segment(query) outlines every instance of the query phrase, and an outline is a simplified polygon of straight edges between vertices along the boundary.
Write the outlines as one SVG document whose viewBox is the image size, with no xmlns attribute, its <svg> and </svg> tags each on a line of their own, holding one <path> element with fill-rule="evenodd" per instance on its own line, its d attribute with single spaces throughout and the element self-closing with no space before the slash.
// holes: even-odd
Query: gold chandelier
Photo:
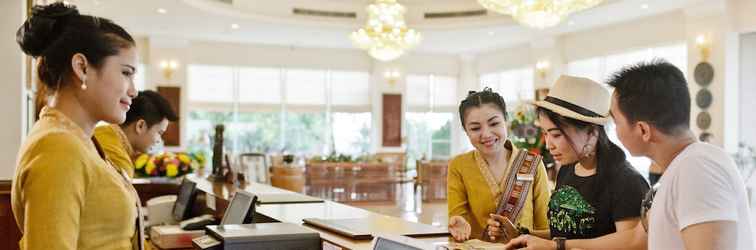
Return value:
<svg viewBox="0 0 756 250">
<path fill-rule="evenodd" d="M 557 25 L 567 16 L 575 12 L 587 9 L 596 6 L 604 0 L 477 0 L 481 5 L 489 10 L 503 14 L 510 15 L 518 22 L 524 25 L 541 29 Z"/>
<path fill-rule="evenodd" d="M 421 41 L 421 37 L 420 33 L 408 28 L 404 20 L 405 7 L 401 5 L 395 0 L 376 0 L 374 4 L 370 4 L 366 9 L 368 13 L 368 18 L 365 27 L 351 33 L 350 38 L 355 46 L 368 51 L 369 55 L 378 60 L 385 61 L 389 61 L 397 58 L 403 54 L 405 50 L 409 49 L 417 45 Z"/>
</svg>

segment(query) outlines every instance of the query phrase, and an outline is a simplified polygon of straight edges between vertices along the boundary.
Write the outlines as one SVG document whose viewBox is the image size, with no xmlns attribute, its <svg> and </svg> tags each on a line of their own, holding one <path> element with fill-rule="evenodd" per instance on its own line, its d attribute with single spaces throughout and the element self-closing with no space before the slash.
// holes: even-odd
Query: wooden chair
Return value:
<svg viewBox="0 0 756 250">
<path fill-rule="evenodd" d="M 417 176 L 415 179 L 415 184 L 414 189 L 416 193 L 418 187 L 422 187 L 422 201 L 440 201 L 446 199 L 447 171 L 448 165 L 448 161 L 423 161 L 417 160 Z"/>
</svg>

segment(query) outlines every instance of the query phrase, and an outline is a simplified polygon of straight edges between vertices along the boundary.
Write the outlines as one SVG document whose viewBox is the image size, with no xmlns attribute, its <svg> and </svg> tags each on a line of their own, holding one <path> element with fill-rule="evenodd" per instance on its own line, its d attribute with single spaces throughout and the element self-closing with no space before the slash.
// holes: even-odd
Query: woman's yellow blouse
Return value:
<svg viewBox="0 0 756 250">
<path fill-rule="evenodd" d="M 23 234 L 20 244 L 21 250 L 122 249 L 132 249 L 136 234 L 137 198 L 132 187 L 117 170 L 100 157 L 91 138 L 84 133 L 82 129 L 57 110 L 50 108 L 44 108 L 38 121 L 34 126 L 20 149 L 16 172 L 12 188 L 12 208 L 18 225 Z"/>
<path fill-rule="evenodd" d="M 448 185 L 447 189 L 448 217 L 461 216 L 470 223 L 472 230 L 471 238 L 480 239 L 487 224 L 486 222 L 490 214 L 495 213 L 498 201 L 488 184 L 475 159 L 475 150 L 455 157 L 450 161 L 447 178 Z M 547 174 L 544 165 L 540 162 L 536 171 L 534 182 L 530 187 L 524 206 L 514 223 L 532 230 L 548 230 L 549 226 L 547 218 L 548 204 L 550 197 Z M 506 143 L 512 151 L 505 177 L 512 171 L 512 163 L 519 150 Z"/>
</svg>

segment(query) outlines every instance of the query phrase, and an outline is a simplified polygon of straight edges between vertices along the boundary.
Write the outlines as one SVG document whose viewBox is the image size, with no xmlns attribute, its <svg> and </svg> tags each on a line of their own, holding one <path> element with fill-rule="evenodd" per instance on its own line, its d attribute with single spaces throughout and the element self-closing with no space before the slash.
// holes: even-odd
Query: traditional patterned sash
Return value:
<svg viewBox="0 0 756 250">
<path fill-rule="evenodd" d="M 537 167 L 542 158 L 540 155 L 529 152 L 525 150 L 520 150 L 512 163 L 512 169 L 517 171 L 510 171 L 507 177 L 502 184 L 506 185 L 501 195 L 497 206 L 496 213 L 502 216 L 506 217 L 515 222 L 526 201 L 527 196 L 534 180 Z M 484 230 L 483 239 L 489 239 L 487 230 Z"/>
</svg>

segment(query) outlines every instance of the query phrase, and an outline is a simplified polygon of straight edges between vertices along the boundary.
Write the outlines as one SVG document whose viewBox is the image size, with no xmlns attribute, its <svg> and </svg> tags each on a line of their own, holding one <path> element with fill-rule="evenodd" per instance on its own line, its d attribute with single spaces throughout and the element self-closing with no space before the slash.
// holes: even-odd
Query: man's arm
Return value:
<svg viewBox="0 0 756 250">
<path fill-rule="evenodd" d="M 732 221 L 714 221 L 691 225 L 685 228 L 681 232 L 683 241 L 686 249 L 690 250 L 729 249 L 737 249 L 737 224 Z"/>
<path fill-rule="evenodd" d="M 624 220 L 616 221 L 615 222 L 615 227 L 617 232 L 625 231 L 634 229 L 638 224 L 640 222 L 640 218 L 638 217 L 634 217 L 636 218 L 629 218 Z"/>
<path fill-rule="evenodd" d="M 566 240 L 566 249 L 573 249 L 577 248 L 582 249 L 634 249 L 643 250 L 647 249 L 647 236 L 646 232 L 640 223 L 636 223 L 636 227 L 630 230 L 620 231 L 594 239 L 576 240 Z"/>
<path fill-rule="evenodd" d="M 617 232 L 594 239 L 574 240 L 567 240 L 565 245 L 566 249 L 624 249 L 643 250 L 647 249 L 647 234 L 639 222 L 634 229 Z M 510 241 L 505 247 L 507 249 L 517 249 L 524 248 L 528 250 L 552 250 L 556 249 L 556 245 L 553 241 L 527 235 L 524 235 Z"/>
</svg>

